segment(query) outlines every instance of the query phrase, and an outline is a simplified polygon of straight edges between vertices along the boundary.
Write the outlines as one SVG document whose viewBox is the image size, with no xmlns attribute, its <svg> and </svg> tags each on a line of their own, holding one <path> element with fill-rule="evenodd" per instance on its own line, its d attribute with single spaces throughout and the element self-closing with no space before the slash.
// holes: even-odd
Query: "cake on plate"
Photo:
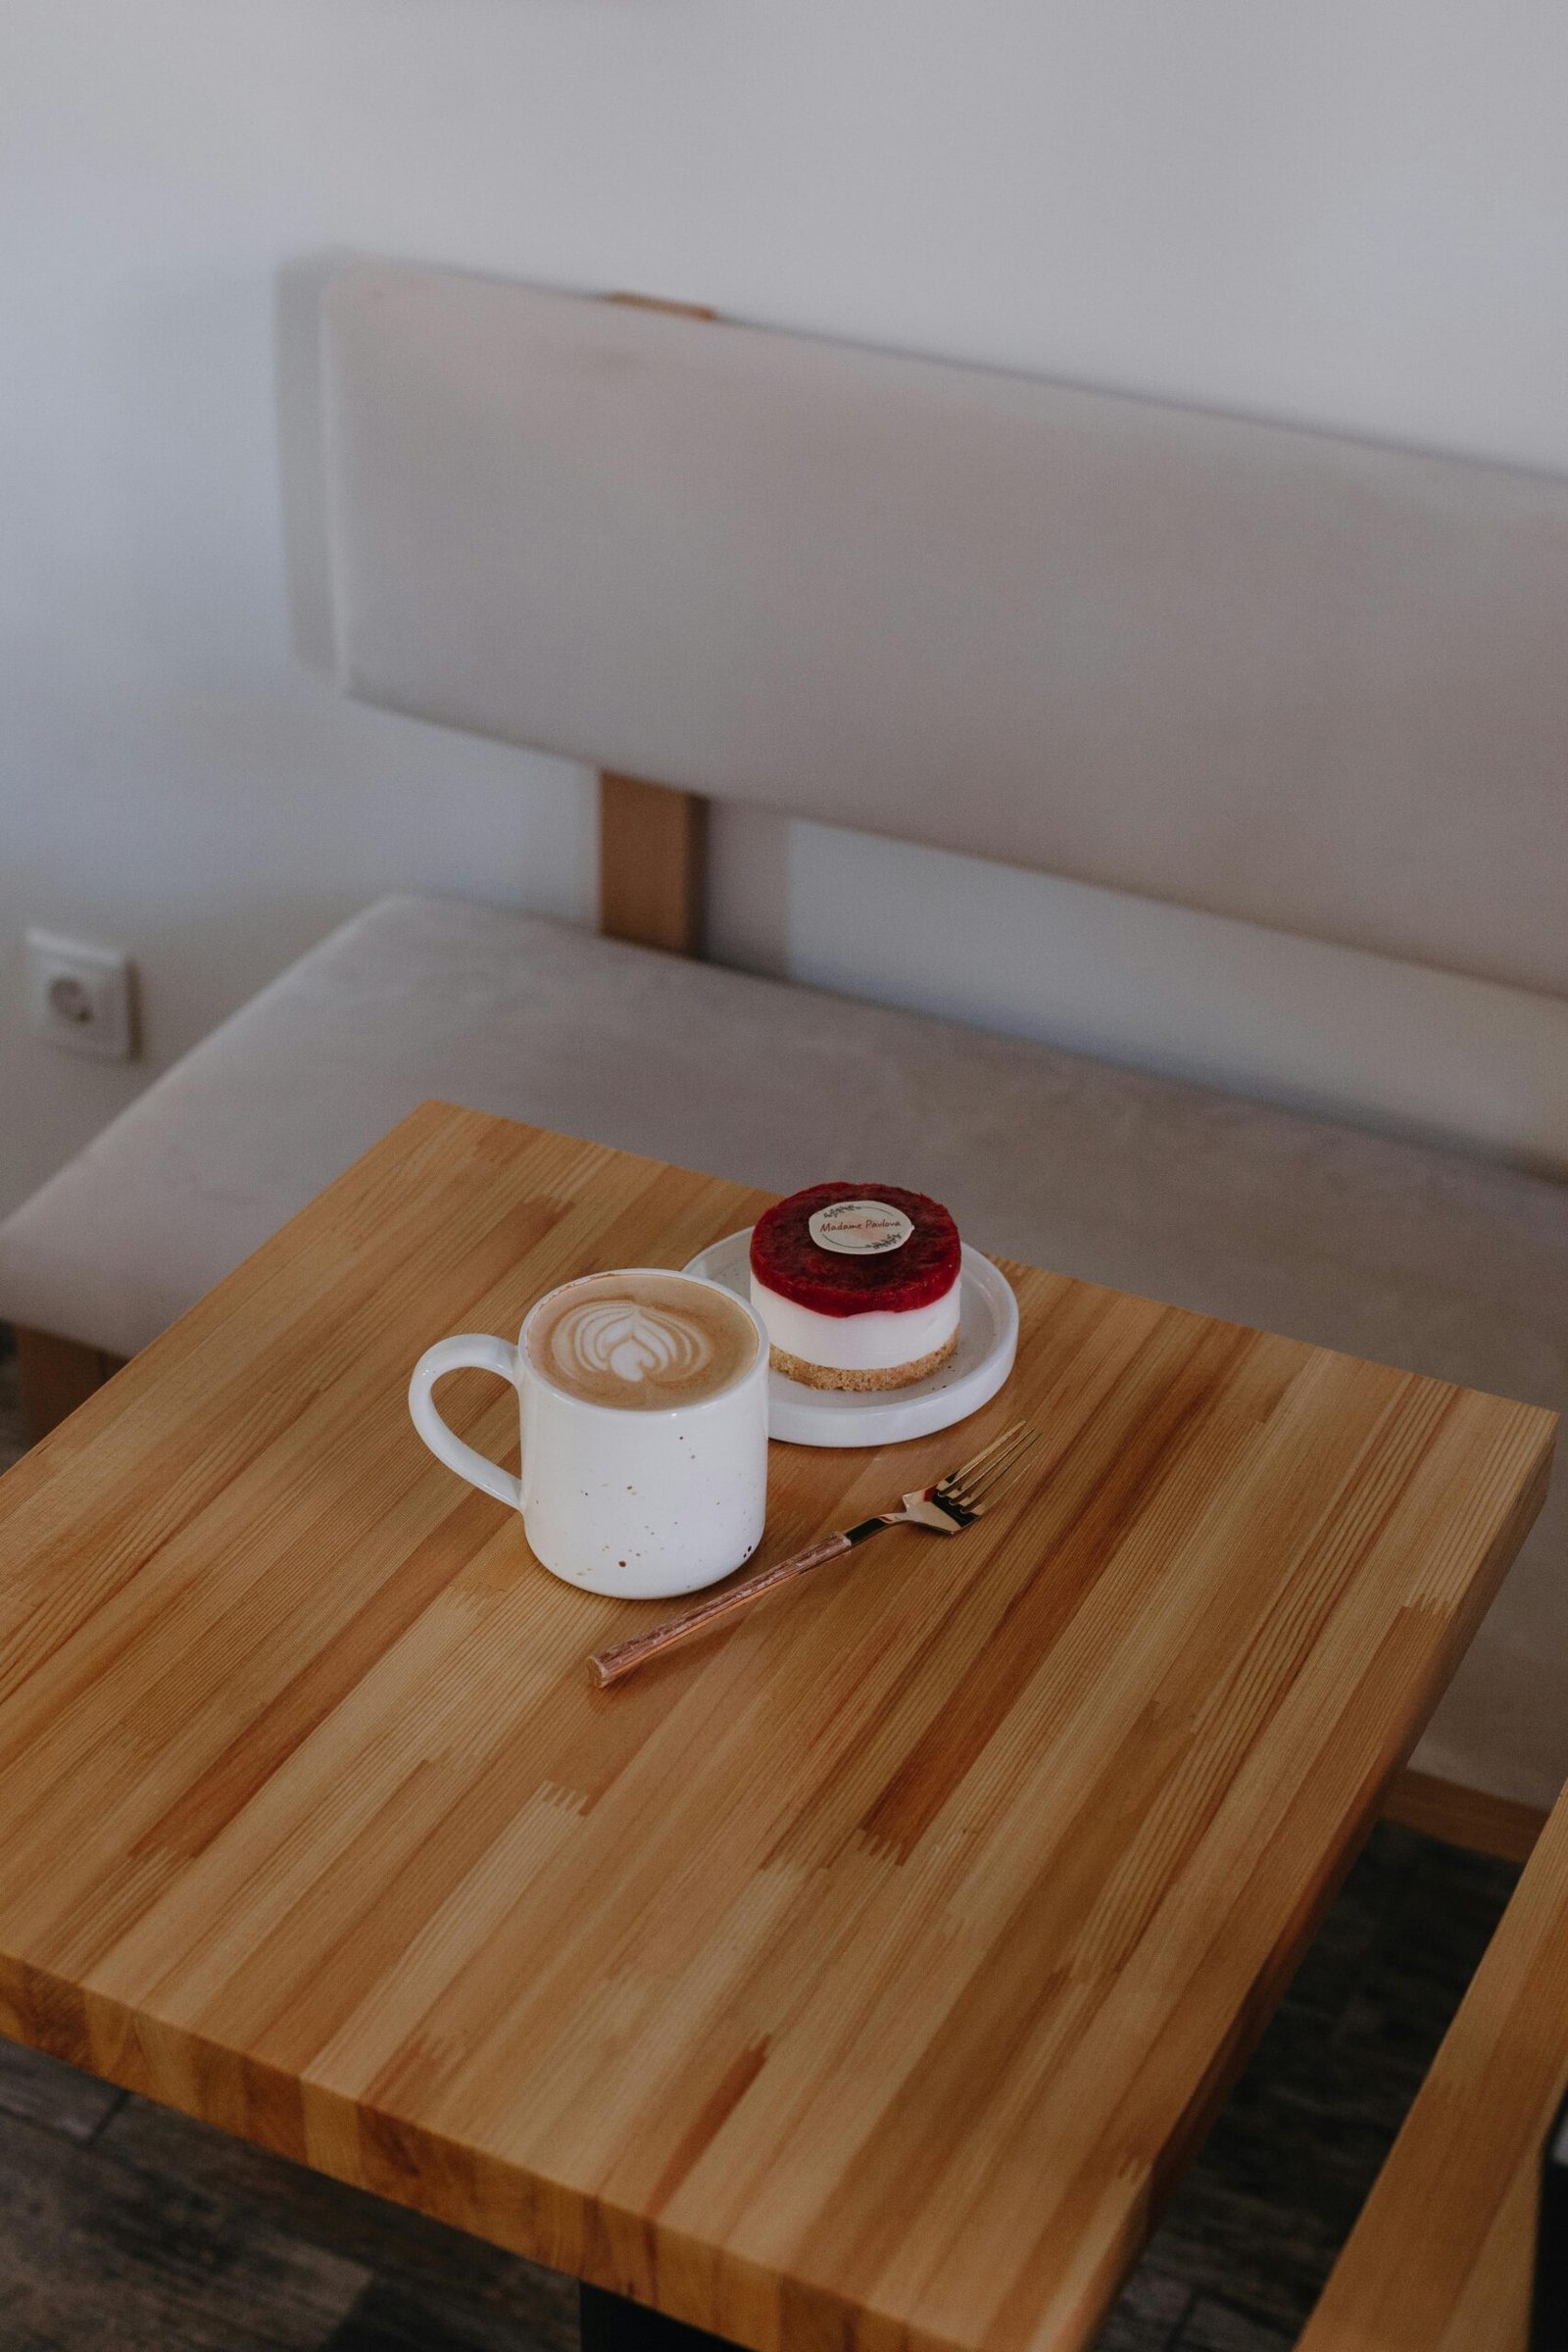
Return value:
<svg viewBox="0 0 1568 2352">
<path fill-rule="evenodd" d="M 752 1231 L 749 1295 L 770 1337 L 770 1363 L 790 1378 L 815 1388 L 866 1392 L 900 1389 L 928 1376 L 955 1353 L 959 1326 L 961 1248 L 956 1223 L 944 1205 L 922 1194 L 896 1186 L 827 1183 L 791 1195 L 764 1213 Z"/>
</svg>

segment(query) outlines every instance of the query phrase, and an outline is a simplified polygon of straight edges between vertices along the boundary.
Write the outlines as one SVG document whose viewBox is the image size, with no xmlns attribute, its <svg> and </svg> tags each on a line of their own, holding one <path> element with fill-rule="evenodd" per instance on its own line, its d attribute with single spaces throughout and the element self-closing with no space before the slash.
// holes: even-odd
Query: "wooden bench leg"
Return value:
<svg viewBox="0 0 1568 2352">
<path fill-rule="evenodd" d="M 86 1345 L 44 1332 L 19 1327 L 14 1330 L 23 1412 L 28 1444 L 36 1444 L 118 1371 L 125 1360 Z"/>
<path fill-rule="evenodd" d="M 600 930 L 604 935 L 694 957 L 702 954 L 706 866 L 707 802 L 703 797 L 632 777 L 605 772 L 600 778 Z"/>
</svg>

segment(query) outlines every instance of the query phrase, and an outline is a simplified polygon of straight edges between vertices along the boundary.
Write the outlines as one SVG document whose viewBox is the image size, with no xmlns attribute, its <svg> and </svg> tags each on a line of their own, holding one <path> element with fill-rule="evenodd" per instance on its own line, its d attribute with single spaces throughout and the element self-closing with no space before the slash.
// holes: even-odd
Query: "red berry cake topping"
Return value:
<svg viewBox="0 0 1568 2352">
<path fill-rule="evenodd" d="M 960 1240 L 953 1218 L 943 1205 L 922 1194 L 894 1186 L 828 1183 L 794 1194 L 763 1213 L 753 1230 L 750 1267 L 756 1280 L 777 1295 L 818 1314 L 842 1318 L 874 1310 L 902 1312 L 931 1305 L 950 1291 L 960 1269 Z M 894 1211 L 880 1242 L 861 1243 L 857 1236 L 876 1223 L 846 1210 L 837 1222 L 839 1247 L 828 1247 L 812 1235 L 811 1219 L 844 1203 L 866 1203 L 869 1207 Z M 903 1219 L 911 1229 L 901 1239 Z"/>
</svg>

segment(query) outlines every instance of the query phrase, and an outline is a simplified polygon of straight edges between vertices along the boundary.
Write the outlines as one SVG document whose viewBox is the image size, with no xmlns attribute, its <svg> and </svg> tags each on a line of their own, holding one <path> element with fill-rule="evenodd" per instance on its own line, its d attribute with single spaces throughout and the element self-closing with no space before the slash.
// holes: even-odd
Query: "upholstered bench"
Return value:
<svg viewBox="0 0 1568 2352">
<path fill-rule="evenodd" d="M 664 780 L 606 777 L 608 927 L 675 950 L 697 945 L 703 796 L 774 808 L 1048 869 L 1543 991 L 1568 991 L 1562 746 L 1568 739 L 1568 670 L 1547 620 L 1568 609 L 1568 492 L 1516 474 L 439 273 L 358 268 L 329 287 L 324 310 L 324 476 L 340 682 L 380 704 Z M 190 1054 L 0 1229 L 0 1314 L 21 1327 L 34 1373 L 66 1367 L 40 1417 L 151 1338 L 416 1102 L 433 1094 L 782 1190 L 824 1175 L 894 1176 L 946 1198 L 974 1242 L 1117 1286 L 1548 1405 L 1568 1404 L 1568 1187 L 1032 1046 L 762 980 L 489 906 L 426 897 L 385 900 L 338 931 Z M 1568 1774 L 1568 1547 L 1561 1493 L 1550 1498 L 1416 1755 L 1427 1776 L 1484 1795 L 1478 1837 L 1521 1838 Z"/>
</svg>

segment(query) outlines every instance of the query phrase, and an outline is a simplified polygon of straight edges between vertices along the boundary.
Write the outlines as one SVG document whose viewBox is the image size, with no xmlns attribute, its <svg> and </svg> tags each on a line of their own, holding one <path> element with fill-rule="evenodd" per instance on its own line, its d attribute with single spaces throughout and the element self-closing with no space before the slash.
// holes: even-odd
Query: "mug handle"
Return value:
<svg viewBox="0 0 1568 2352">
<path fill-rule="evenodd" d="M 409 1388 L 409 1407 L 416 1430 L 430 1450 L 449 1468 L 496 1499 L 522 1510 L 521 1480 L 457 1437 L 435 1407 L 432 1393 L 435 1382 L 448 1373 L 468 1367 L 491 1372 L 518 1388 L 520 1367 L 517 1348 L 494 1336 L 470 1334 L 446 1339 L 430 1347 L 416 1363 Z"/>
</svg>

